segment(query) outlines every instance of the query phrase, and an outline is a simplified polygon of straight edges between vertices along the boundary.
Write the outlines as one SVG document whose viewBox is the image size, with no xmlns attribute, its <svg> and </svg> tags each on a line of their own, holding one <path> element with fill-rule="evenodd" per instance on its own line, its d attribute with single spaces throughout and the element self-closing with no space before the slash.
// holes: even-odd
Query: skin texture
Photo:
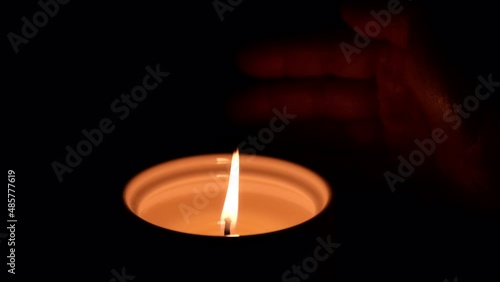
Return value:
<svg viewBox="0 0 500 282">
<path fill-rule="evenodd" d="M 445 51 L 435 46 L 431 28 L 425 20 L 426 9 L 405 2 L 401 12 L 392 15 L 388 24 L 372 36 L 370 42 L 357 53 L 351 54 L 348 60 L 339 45 L 344 42 L 354 46 L 355 27 L 363 31 L 366 24 L 375 20 L 370 12 L 387 9 L 387 1 L 379 4 L 352 2 L 344 3 L 340 10 L 345 23 L 353 29 L 335 31 L 330 34 L 317 34 L 300 38 L 288 38 L 272 41 L 256 42 L 241 50 L 237 56 L 237 63 L 242 72 L 249 76 L 263 81 L 245 90 L 229 102 L 228 114 L 234 121 L 242 123 L 267 122 L 272 116 L 272 109 L 287 106 L 288 112 L 296 114 L 309 136 L 323 142 L 333 135 L 362 150 L 369 147 L 383 153 L 375 163 L 383 165 L 378 169 L 396 171 L 399 155 L 406 157 L 417 148 L 415 139 L 422 140 L 432 137 L 435 130 L 442 131 L 446 137 L 435 149 L 415 175 L 439 184 L 433 185 L 429 194 L 443 193 L 447 198 L 471 209 L 485 211 L 488 215 L 498 208 L 498 180 L 493 172 L 497 166 L 499 135 L 497 130 L 498 116 L 488 100 L 484 100 L 478 109 L 468 115 L 462 113 L 459 125 L 454 104 L 460 105 L 467 96 L 474 95 L 478 82 L 477 77 L 471 77 L 459 72 L 447 58 Z M 494 76 L 492 81 L 500 81 Z"/>
</svg>

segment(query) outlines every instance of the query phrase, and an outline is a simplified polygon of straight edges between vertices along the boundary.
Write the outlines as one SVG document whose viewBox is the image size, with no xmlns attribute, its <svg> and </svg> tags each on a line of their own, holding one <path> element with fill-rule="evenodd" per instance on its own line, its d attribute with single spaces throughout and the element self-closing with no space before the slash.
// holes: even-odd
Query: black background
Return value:
<svg viewBox="0 0 500 282">
<path fill-rule="evenodd" d="M 234 53 L 237 48 L 258 39 L 332 30 L 342 25 L 335 2 L 319 1 L 286 2 L 244 1 L 220 20 L 210 1 L 134 2 L 107 3 L 82 1 L 72 1 L 60 7 L 59 13 L 15 54 L 6 36 L 10 32 L 20 34 L 23 16 L 29 18 L 40 9 L 36 2 L 26 2 L 4 10 L 4 96 L 3 101 L 7 114 L 4 134 L 7 169 L 16 170 L 16 213 L 18 220 L 16 231 L 16 277 L 20 279 L 35 274 L 39 279 L 108 281 L 113 277 L 110 270 L 125 267 L 127 272 L 136 276 L 135 281 L 153 281 L 138 263 L 143 256 L 146 261 L 153 260 L 151 248 L 156 237 L 135 228 L 143 226 L 134 221 L 121 200 L 125 183 L 138 172 L 164 161 L 197 154 L 231 152 L 250 135 L 255 135 L 258 128 L 233 124 L 225 117 L 226 98 L 254 82 L 238 71 L 234 63 Z M 334 214 L 335 222 L 323 222 L 335 235 L 335 241 L 342 244 L 332 259 L 318 267 L 338 281 L 441 281 L 458 277 L 458 281 L 484 281 L 485 277 L 498 280 L 498 223 L 462 210 L 412 197 L 412 189 L 419 189 L 408 183 L 393 195 L 383 182 L 369 181 L 355 170 L 340 166 L 334 172 L 307 158 L 309 148 L 286 146 L 287 140 L 278 136 L 261 154 L 280 157 L 298 162 L 319 172 L 332 184 L 335 196 L 329 211 Z M 475 1 L 467 4 L 434 4 L 431 18 L 441 44 L 464 70 L 474 75 L 492 73 L 497 65 L 493 52 L 499 49 L 494 43 L 494 10 Z M 74 146 L 83 139 L 82 130 L 97 128 L 100 120 L 111 117 L 116 128 L 60 183 L 50 166 L 53 161 L 63 162 L 66 155 L 65 146 Z M 122 121 L 110 109 L 111 102 L 141 83 L 147 66 L 157 66 L 171 75 Z M 196 259 L 183 261 L 172 255 L 185 248 L 194 257 L 201 256 L 187 244 L 157 259 L 166 263 L 159 281 L 185 280 L 180 269 L 202 269 Z M 6 241 L 1 241 L 2 271 L 5 271 Z M 279 281 L 282 277 L 269 275 L 258 276 L 261 281 Z M 297 247 L 296 258 L 302 258 L 310 254 Z M 179 240 L 175 235 L 161 233 L 165 240 Z M 330 274 L 324 269 L 336 269 Z"/>
</svg>

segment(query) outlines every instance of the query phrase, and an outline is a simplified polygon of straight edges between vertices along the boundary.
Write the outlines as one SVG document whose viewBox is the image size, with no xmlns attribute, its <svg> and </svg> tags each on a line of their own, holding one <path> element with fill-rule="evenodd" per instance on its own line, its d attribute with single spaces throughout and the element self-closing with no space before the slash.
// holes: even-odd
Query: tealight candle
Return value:
<svg viewBox="0 0 500 282">
<path fill-rule="evenodd" d="M 314 172 L 300 165 L 287 161 L 270 157 L 239 154 L 237 150 L 234 154 L 213 154 L 194 156 L 168 161 L 150 168 L 136 175 L 127 185 L 124 192 L 124 200 L 129 210 L 142 219 L 154 225 L 177 232 L 208 236 L 245 236 L 262 234 L 287 229 L 305 222 L 318 215 L 327 206 L 331 199 L 331 189 L 325 180 Z"/>
</svg>

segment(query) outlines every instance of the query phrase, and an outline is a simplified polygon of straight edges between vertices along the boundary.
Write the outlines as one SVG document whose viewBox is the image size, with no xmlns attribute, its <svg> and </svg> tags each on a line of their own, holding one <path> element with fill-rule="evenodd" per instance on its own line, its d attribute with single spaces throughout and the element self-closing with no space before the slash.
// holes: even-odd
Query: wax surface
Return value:
<svg viewBox="0 0 500 282">
<path fill-rule="evenodd" d="M 236 229 L 231 231 L 232 234 L 244 235 L 265 233 L 279 230 L 294 226 L 309 219 L 315 215 L 316 209 L 310 199 L 294 191 L 283 192 L 284 187 L 277 187 L 262 184 L 256 187 L 254 183 L 241 184 L 240 199 L 240 205 Z M 151 206 L 147 207 L 140 211 L 140 217 L 153 224 L 170 229 L 187 233 L 217 236 L 223 235 L 219 223 L 225 192 L 224 190 L 212 199 L 197 193 L 186 187 L 187 194 L 183 197 L 171 198 L 166 194 L 164 199 Z"/>
</svg>

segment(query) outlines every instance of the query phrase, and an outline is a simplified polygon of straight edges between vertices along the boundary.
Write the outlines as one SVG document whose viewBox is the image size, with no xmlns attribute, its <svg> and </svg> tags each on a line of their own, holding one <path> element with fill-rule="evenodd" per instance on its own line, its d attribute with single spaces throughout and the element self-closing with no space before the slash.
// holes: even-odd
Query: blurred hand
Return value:
<svg viewBox="0 0 500 282">
<path fill-rule="evenodd" d="M 483 80 L 467 81 L 449 65 L 436 47 L 425 24 L 425 14 L 407 1 L 388 7 L 388 1 L 381 1 L 382 5 L 363 6 L 344 4 L 341 9 L 341 16 L 351 28 L 326 35 L 314 35 L 304 38 L 290 38 L 274 41 L 259 42 L 247 47 L 238 54 L 238 64 L 242 71 L 251 77 L 263 79 L 263 83 L 250 88 L 230 102 L 230 116 L 240 122 L 267 122 L 273 115 L 272 108 L 282 109 L 286 105 L 287 112 L 298 116 L 293 120 L 306 124 L 307 138 L 326 139 L 334 143 L 341 139 L 361 150 L 369 147 L 384 153 L 385 166 L 379 176 L 384 176 L 391 190 L 397 190 L 407 177 L 424 174 L 433 182 L 443 178 L 450 193 L 461 201 L 468 199 L 478 205 L 491 201 L 497 194 L 488 157 L 498 152 L 485 151 L 490 149 L 488 140 L 498 140 L 498 134 L 489 123 L 481 122 L 478 117 L 490 114 L 483 110 L 489 96 L 499 85 L 500 78 L 483 75 Z M 462 105 L 464 100 L 467 96 L 474 96 L 481 105 L 470 111 Z M 399 171 L 403 159 L 413 164 L 415 175 L 404 169 Z M 476 96 L 477 86 L 482 84 L 480 96 Z M 357 35 L 353 29 L 364 32 L 363 36 Z"/>
</svg>

